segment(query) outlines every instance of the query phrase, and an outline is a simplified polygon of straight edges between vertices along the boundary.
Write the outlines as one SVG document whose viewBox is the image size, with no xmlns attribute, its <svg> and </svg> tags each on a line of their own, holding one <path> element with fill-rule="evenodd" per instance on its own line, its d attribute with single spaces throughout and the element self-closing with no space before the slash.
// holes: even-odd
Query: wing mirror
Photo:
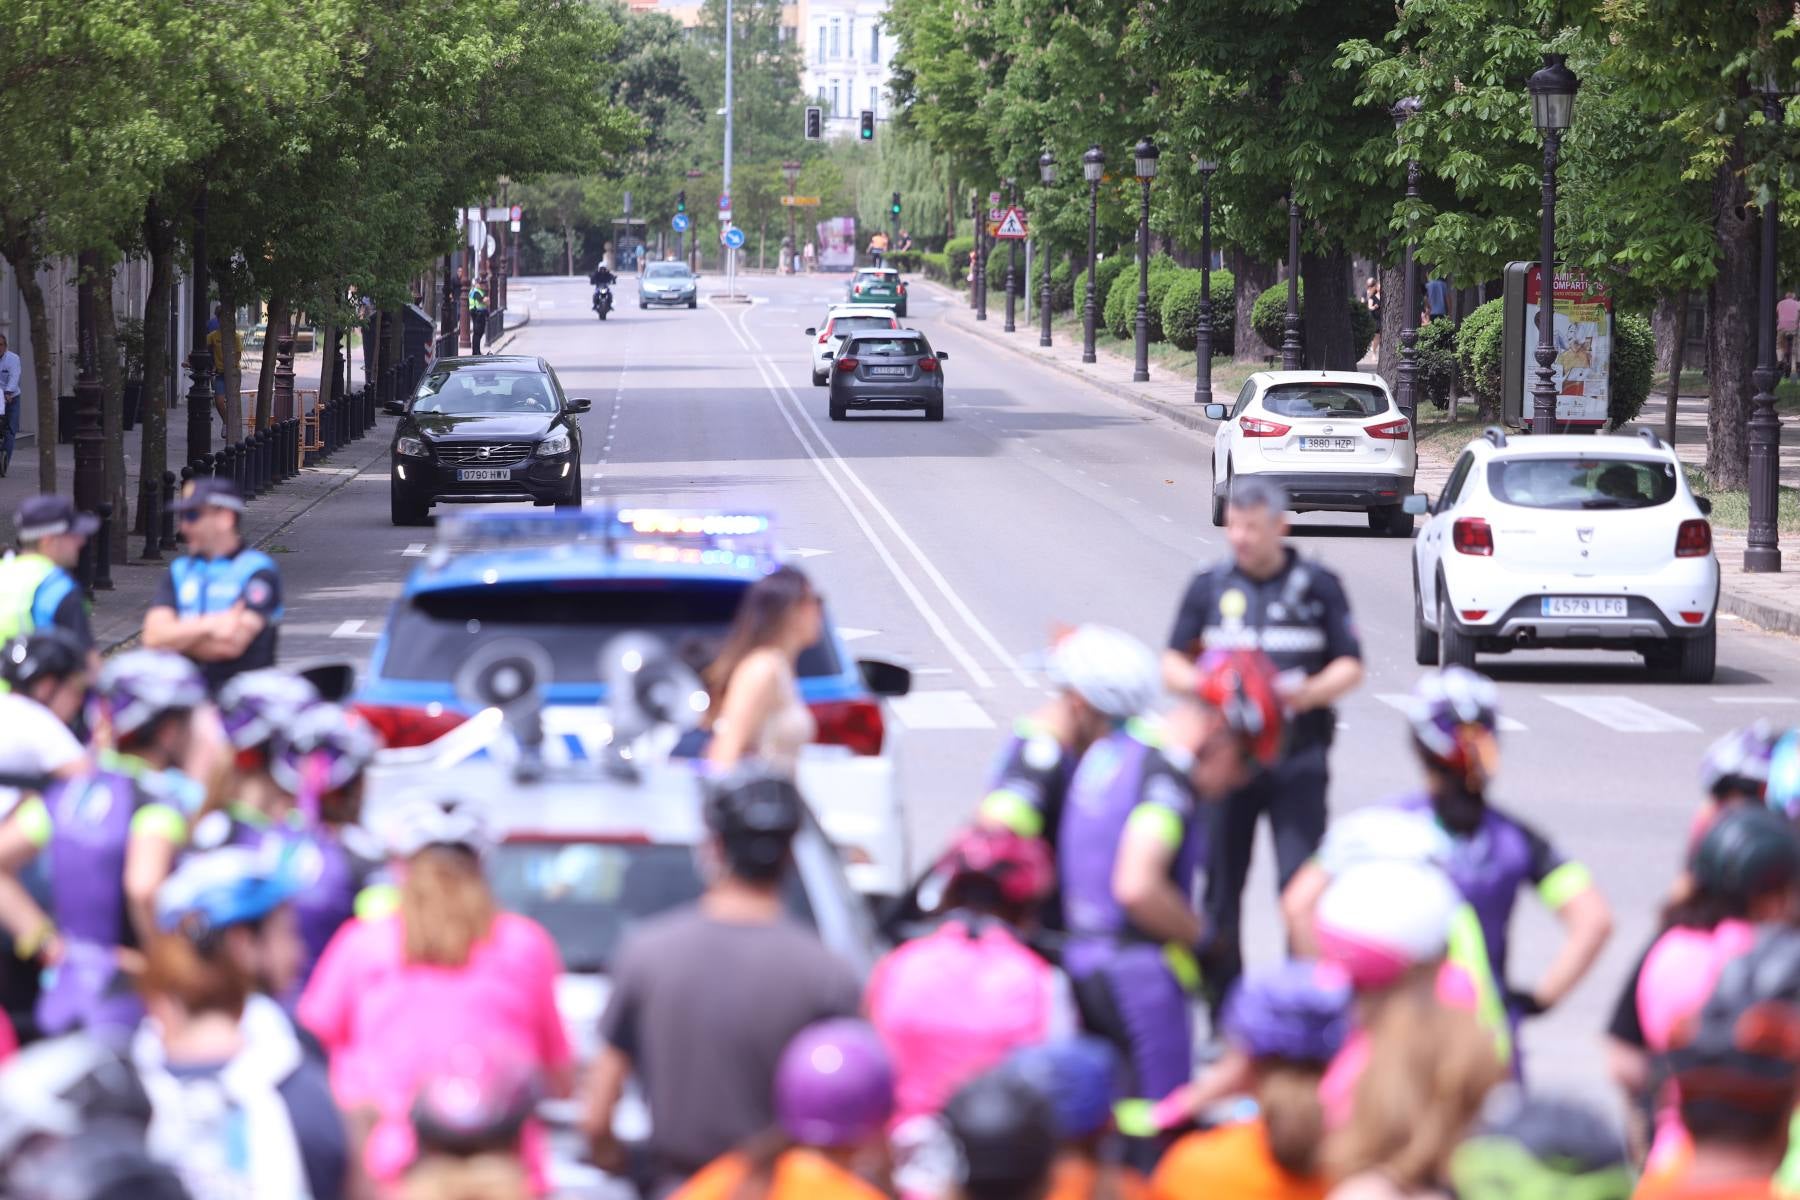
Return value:
<svg viewBox="0 0 1800 1200">
<path fill-rule="evenodd" d="M 386 413 L 392 415 L 404 415 L 406 411 L 406 402 L 403 400 L 389 400 L 384 403 L 383 408 Z"/>
<path fill-rule="evenodd" d="M 1708 497 L 1696 495 L 1694 498 L 1696 505 L 1701 513 L 1705 516 L 1710 516 L 1713 511 L 1713 503 Z"/>
<path fill-rule="evenodd" d="M 299 669 L 295 674 L 311 683 L 325 701 L 339 703 L 346 700 L 354 689 L 357 669 L 351 663 L 343 661 L 327 661 Z"/>
<path fill-rule="evenodd" d="M 585 413 L 591 411 L 592 405 L 591 400 L 586 398 L 576 398 L 568 401 L 565 411 L 572 414 Z"/>
<path fill-rule="evenodd" d="M 1425 493 L 1411 493 L 1402 500 L 1402 512 L 1413 515 L 1422 515 L 1431 512 L 1431 497 Z"/>
<path fill-rule="evenodd" d="M 910 692 L 912 677 L 909 669 L 882 660 L 859 659 L 857 665 L 865 686 L 875 695 L 883 697 L 897 697 L 906 695 Z"/>
<path fill-rule="evenodd" d="M 809 337 L 816 336 L 818 331 L 816 327 L 808 327 L 804 330 L 804 334 Z"/>
<path fill-rule="evenodd" d="M 940 360 L 947 361 L 950 356 L 947 351 L 934 351 L 935 356 Z"/>
<path fill-rule="evenodd" d="M 1204 415 L 1210 420 L 1221 421 L 1227 419 L 1228 411 L 1227 406 L 1221 403 L 1210 403 L 1204 406 Z"/>
</svg>

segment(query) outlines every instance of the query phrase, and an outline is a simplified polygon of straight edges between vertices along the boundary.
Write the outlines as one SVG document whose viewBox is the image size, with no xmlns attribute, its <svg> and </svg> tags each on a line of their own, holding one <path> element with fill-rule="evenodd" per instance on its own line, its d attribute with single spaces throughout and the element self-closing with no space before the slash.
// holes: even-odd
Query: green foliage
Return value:
<svg viewBox="0 0 1800 1200">
<path fill-rule="evenodd" d="M 947 255 L 937 252 L 924 252 L 919 255 L 922 270 L 926 278 L 942 283 L 951 284 L 961 283 L 961 279 L 952 279 L 951 274 L 950 261 Z"/>
<path fill-rule="evenodd" d="M 1202 273 L 1196 269 L 1184 269 L 1177 272 L 1165 296 L 1161 312 L 1162 326 L 1169 341 L 1178 348 L 1190 352 L 1195 350 L 1202 289 Z M 1234 277 L 1229 270 L 1216 270 L 1211 273 L 1212 324 L 1212 348 L 1215 355 L 1233 354 L 1235 328 Z"/>
<path fill-rule="evenodd" d="M 1419 329 L 1416 344 L 1417 359 L 1416 396 L 1419 407 L 1429 404 L 1443 410 L 1449 406 L 1456 368 L 1457 327 L 1447 319 L 1432 322 Z"/>
<path fill-rule="evenodd" d="M 1650 393 L 1655 369 L 1655 346 L 1651 323 L 1639 314 L 1615 315 L 1608 418 L 1613 429 L 1637 419 Z"/>
<path fill-rule="evenodd" d="M 1353 343 L 1353 360 L 1358 362 L 1365 356 L 1379 329 L 1378 320 L 1354 294 L 1349 301 L 1350 321 Z"/>
<path fill-rule="evenodd" d="M 1052 306 L 1054 312 L 1065 312 L 1070 310 L 1073 304 L 1074 293 L 1073 289 L 1074 277 L 1071 264 L 1067 259 L 1060 259 L 1053 264 L 1051 274 L 1051 284 Z"/>
<path fill-rule="evenodd" d="M 1096 319 L 1101 324 L 1105 324 L 1104 311 L 1114 282 L 1128 265 L 1135 269 L 1135 261 L 1129 254 L 1113 253 L 1100 258 L 1095 269 L 1095 289 Z M 1085 269 L 1077 273 L 1073 282 L 1071 305 L 1079 312 L 1086 301 L 1087 273 Z"/>
<path fill-rule="evenodd" d="M 1279 350 L 1285 335 L 1286 301 L 1286 282 L 1279 282 L 1259 295 L 1252 309 L 1252 327 L 1263 341 L 1273 349 Z M 1357 297 L 1353 296 L 1349 303 L 1354 358 L 1360 362 L 1379 330 L 1376 318 Z M 1298 290 L 1301 319 L 1305 320 L 1305 288 L 1302 280 Z"/>
<path fill-rule="evenodd" d="M 1122 339 L 1134 336 L 1138 289 L 1138 274 L 1135 260 L 1121 255 L 1123 262 L 1107 293 L 1103 312 L 1105 325 L 1114 336 Z M 1147 310 L 1150 342 L 1162 341 L 1160 299 L 1164 297 L 1174 274 L 1181 270 L 1167 254 L 1159 254 L 1152 257 L 1148 265 L 1148 290 L 1150 298 Z"/>
<path fill-rule="evenodd" d="M 1483 406 L 1497 411 L 1501 397 L 1503 357 L 1503 300 L 1495 299 L 1480 306 L 1463 320 L 1456 338 L 1456 354 L 1464 384 Z"/>
</svg>

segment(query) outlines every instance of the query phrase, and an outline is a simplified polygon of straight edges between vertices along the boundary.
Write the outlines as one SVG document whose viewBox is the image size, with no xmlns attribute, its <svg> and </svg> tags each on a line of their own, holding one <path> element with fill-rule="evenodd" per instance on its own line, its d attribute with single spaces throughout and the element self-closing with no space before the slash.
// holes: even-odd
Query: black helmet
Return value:
<svg viewBox="0 0 1800 1200">
<path fill-rule="evenodd" d="M 6 1173 L 5 1194 L 8 1200 L 189 1200 L 189 1194 L 173 1170 L 152 1158 L 145 1146 L 143 1131 L 123 1122 L 106 1122 L 93 1126 L 69 1138 L 42 1143 L 21 1156 Z"/>
<path fill-rule="evenodd" d="M 704 813 L 707 827 L 718 837 L 732 872 L 746 880 L 769 881 L 778 878 L 787 862 L 791 843 L 802 821 L 803 801 L 793 781 L 759 764 L 749 764 L 707 784 Z"/>
<path fill-rule="evenodd" d="M 1800 929 L 1766 928 L 1748 953 L 1727 963 L 1701 1012 L 1676 1025 L 1665 1060 L 1668 1071 L 1680 1089 L 1684 1116 L 1693 1104 L 1705 1110 L 1750 1116 L 1783 1116 L 1793 1107 L 1797 1078 L 1800 1074 Z"/>
<path fill-rule="evenodd" d="M 96 1121 L 135 1127 L 140 1144 L 151 1120 L 151 1102 L 135 1068 L 118 1049 L 89 1034 L 78 1033 L 38 1042 L 24 1049 L 0 1070 L 0 1166 L 33 1140 L 45 1137 L 66 1140 Z"/>
<path fill-rule="evenodd" d="M 977 1077 L 953 1095 L 942 1115 L 961 1154 L 963 1191 L 971 1197 L 1022 1193 L 1047 1179 L 1057 1151 L 1058 1131 L 1054 1106 L 1041 1090 L 1020 1073 L 1003 1068 Z"/>
<path fill-rule="evenodd" d="M 87 664 L 87 650 L 74 636 L 59 628 L 47 627 L 8 641 L 0 653 L 0 680 L 15 691 L 22 691 L 41 678 L 66 678 L 84 669 Z"/>
<path fill-rule="evenodd" d="M 1453 1153 L 1450 1167 L 1451 1181 L 1460 1200 L 1493 1200 L 1512 1196 L 1576 1194 L 1595 1200 L 1627 1200 L 1635 1184 L 1621 1133 L 1591 1108 L 1568 1100 L 1528 1096 L 1515 1086 L 1497 1090 L 1490 1098 L 1478 1129 Z"/>
<path fill-rule="evenodd" d="M 1791 822 L 1770 809 L 1758 806 L 1733 806 L 1721 813 L 1707 830 L 1694 851 L 1691 866 L 1696 881 L 1707 890 L 1734 899 L 1749 899 L 1793 884 L 1800 876 L 1800 838 Z"/>
</svg>

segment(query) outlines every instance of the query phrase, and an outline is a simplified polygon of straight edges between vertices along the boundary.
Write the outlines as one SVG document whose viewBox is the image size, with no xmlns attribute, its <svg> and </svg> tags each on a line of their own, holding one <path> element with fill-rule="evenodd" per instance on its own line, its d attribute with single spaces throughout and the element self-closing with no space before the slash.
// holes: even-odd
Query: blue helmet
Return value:
<svg viewBox="0 0 1800 1200">
<path fill-rule="evenodd" d="M 1793 820 L 1800 820 L 1800 728 L 1786 730 L 1774 743 L 1769 757 L 1765 798 L 1769 806 L 1783 813 Z"/>
<path fill-rule="evenodd" d="M 280 839 L 267 839 L 256 849 L 233 845 L 188 856 L 158 890 L 156 897 L 156 920 L 161 929 L 181 932 L 197 941 L 218 930 L 260 920 L 303 889 L 305 881 L 294 868 L 292 848 Z"/>
<path fill-rule="evenodd" d="M 1118 1055 L 1109 1043 L 1093 1036 L 1074 1036 L 1021 1049 L 1008 1060 L 1008 1068 L 1040 1091 L 1054 1107 L 1059 1136 L 1066 1140 L 1087 1138 L 1102 1131 L 1110 1121 L 1116 1096 L 1115 1077 L 1119 1064 Z"/>
<path fill-rule="evenodd" d="M 1223 1025 L 1228 1038 L 1253 1058 L 1323 1064 L 1330 1061 L 1342 1046 L 1351 1026 L 1351 980 L 1344 972 L 1313 962 L 1292 961 L 1245 975 L 1223 1008 Z"/>
</svg>

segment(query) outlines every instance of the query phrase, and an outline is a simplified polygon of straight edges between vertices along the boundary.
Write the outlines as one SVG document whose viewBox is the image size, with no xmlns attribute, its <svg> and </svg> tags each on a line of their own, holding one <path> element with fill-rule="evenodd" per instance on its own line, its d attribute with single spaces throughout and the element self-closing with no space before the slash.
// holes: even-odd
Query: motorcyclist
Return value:
<svg viewBox="0 0 1800 1200">
<path fill-rule="evenodd" d="M 608 269 L 602 259 L 588 277 L 593 289 L 591 307 L 597 312 L 612 308 L 611 288 L 617 280 L 616 275 Z"/>
</svg>

